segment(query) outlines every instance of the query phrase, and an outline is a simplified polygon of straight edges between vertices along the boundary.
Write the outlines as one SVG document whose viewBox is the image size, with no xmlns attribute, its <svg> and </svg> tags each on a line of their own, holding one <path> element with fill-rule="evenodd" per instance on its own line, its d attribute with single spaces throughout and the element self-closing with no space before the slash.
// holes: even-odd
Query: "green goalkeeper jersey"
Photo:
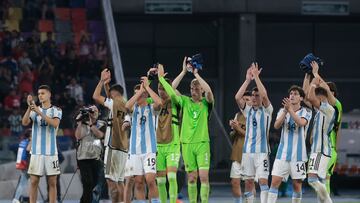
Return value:
<svg viewBox="0 0 360 203">
<path fill-rule="evenodd" d="M 209 103 L 205 98 L 202 98 L 200 102 L 194 102 L 190 97 L 186 96 L 178 96 L 173 88 L 168 84 L 164 84 L 165 79 L 162 76 L 159 80 L 167 93 L 172 99 L 174 101 L 181 106 L 182 112 L 182 122 L 180 135 L 180 139 L 181 143 L 191 143 L 208 142 L 211 140 L 209 139 L 208 124 L 209 116 L 213 107 L 213 103 Z"/>
<path fill-rule="evenodd" d="M 336 102 L 334 106 L 335 110 L 335 119 L 334 126 L 330 133 L 330 139 L 332 148 L 336 150 L 337 138 L 338 130 L 341 126 L 342 114 L 342 105 L 339 100 L 336 100 Z"/>
</svg>

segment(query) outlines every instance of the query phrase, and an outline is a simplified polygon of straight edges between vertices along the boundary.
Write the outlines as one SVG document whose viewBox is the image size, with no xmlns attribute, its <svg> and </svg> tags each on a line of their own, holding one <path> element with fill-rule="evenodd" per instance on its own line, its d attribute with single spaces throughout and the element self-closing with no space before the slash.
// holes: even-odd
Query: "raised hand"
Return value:
<svg viewBox="0 0 360 203">
<path fill-rule="evenodd" d="M 145 76 L 141 77 L 141 79 L 142 86 L 145 90 L 148 86 L 149 88 L 149 82 L 148 77 Z"/>
<path fill-rule="evenodd" d="M 158 64 L 157 73 L 159 78 L 160 77 L 163 77 L 167 74 L 164 72 L 164 68 L 162 64 Z"/>
<path fill-rule="evenodd" d="M 187 71 L 187 56 L 185 56 L 183 62 L 182 68 L 182 72 L 186 73 Z"/>
<path fill-rule="evenodd" d="M 106 69 L 102 70 L 100 80 L 104 82 L 110 78 L 111 78 L 110 75 L 111 77 L 109 69 L 105 68 Z"/>
<path fill-rule="evenodd" d="M 246 76 L 246 80 L 251 81 L 253 79 L 252 70 L 252 66 L 250 66 L 247 70 Z"/>
<path fill-rule="evenodd" d="M 32 95 L 29 94 L 27 97 L 27 103 L 29 107 L 34 101 Z"/>
<path fill-rule="evenodd" d="M 292 108 L 289 98 L 285 98 L 282 100 L 282 104 L 285 110 L 287 111 L 292 110 Z"/>
<path fill-rule="evenodd" d="M 313 78 L 313 80 L 311 82 L 311 84 L 317 86 L 318 87 L 320 85 L 321 81 L 321 79 L 317 77 Z"/>
<path fill-rule="evenodd" d="M 197 68 L 193 68 L 192 71 L 192 72 L 194 75 L 198 74 L 198 69 Z"/>
<path fill-rule="evenodd" d="M 314 76 L 318 74 L 319 66 L 317 62 L 316 61 L 312 61 L 310 64 L 312 68 L 312 72 Z"/>
<path fill-rule="evenodd" d="M 239 124 L 237 120 L 233 120 L 233 119 L 229 121 L 229 124 L 232 129 L 237 129 L 239 126 Z"/>
<path fill-rule="evenodd" d="M 251 67 L 251 72 L 253 76 L 254 77 L 258 77 L 260 74 L 262 70 L 262 68 L 259 69 L 259 67 L 257 63 L 253 63 Z"/>
</svg>

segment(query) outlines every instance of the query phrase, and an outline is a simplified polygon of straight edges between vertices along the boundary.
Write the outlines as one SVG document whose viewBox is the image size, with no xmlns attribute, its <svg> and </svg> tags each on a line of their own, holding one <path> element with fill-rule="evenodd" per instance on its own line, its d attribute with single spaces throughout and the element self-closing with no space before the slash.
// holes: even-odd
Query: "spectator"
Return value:
<svg viewBox="0 0 360 203">
<path fill-rule="evenodd" d="M 83 33 L 79 43 L 79 56 L 83 59 L 85 58 L 86 59 L 90 53 L 91 47 L 90 48 L 90 43 L 88 37 L 86 33 Z"/>
<path fill-rule="evenodd" d="M 11 90 L 8 96 L 5 97 L 4 102 L 4 106 L 5 110 L 10 111 L 20 106 L 20 98 L 16 92 L 16 90 L 15 89 L 11 89 Z"/>
<path fill-rule="evenodd" d="M 79 104 L 83 104 L 83 89 L 77 82 L 75 78 L 73 78 L 70 80 L 70 84 L 67 85 L 66 88 L 69 92 L 70 97 L 75 99 L 78 105 Z"/>
<path fill-rule="evenodd" d="M 41 84 L 52 85 L 53 79 L 53 75 L 55 67 L 54 66 L 51 61 L 49 57 L 45 57 L 40 65 L 38 79 L 37 77 L 38 84 Z"/>
<path fill-rule="evenodd" d="M 56 43 L 53 39 L 53 33 L 51 32 L 47 32 L 46 40 L 42 43 L 42 50 L 44 54 L 44 56 L 47 56 L 54 57 L 56 52 Z"/>
<path fill-rule="evenodd" d="M 14 77 L 18 74 L 18 65 L 16 60 L 10 55 L 11 56 L 8 56 L 1 61 L 1 65 L 10 70 L 11 72 L 11 76 Z"/>
<path fill-rule="evenodd" d="M 32 93 L 33 91 L 33 85 L 34 79 L 33 74 L 30 70 L 29 66 L 28 65 L 24 65 L 23 68 L 23 73 L 22 71 L 19 77 L 19 90 L 20 94 L 27 93 Z"/>
<path fill-rule="evenodd" d="M 94 49 L 94 53 L 96 60 L 100 61 L 104 61 L 106 59 L 107 55 L 107 48 L 104 42 L 104 40 L 100 40 L 99 42 L 95 44 Z"/>
<path fill-rule="evenodd" d="M 21 196 L 27 186 L 29 178 L 28 174 L 27 173 L 28 166 L 30 155 L 29 150 L 30 152 L 31 142 L 31 131 L 29 128 L 24 134 L 23 138 L 19 144 L 16 163 L 16 169 L 20 171 L 20 175 L 18 183 L 15 190 L 15 196 L 12 202 L 15 203 L 20 203 Z"/>
<path fill-rule="evenodd" d="M 20 113 L 20 103 L 19 106 L 13 109 L 13 110 L 8 118 L 8 123 L 9 121 L 11 134 L 13 136 L 19 137 L 23 131 L 23 127 L 21 122 L 22 120 L 22 115 Z"/>
<path fill-rule="evenodd" d="M 0 98 L 3 98 L 10 92 L 11 86 L 12 81 L 11 74 L 10 70 L 6 69 L 5 67 L 0 65 Z"/>
<path fill-rule="evenodd" d="M 19 45 L 23 40 L 21 36 L 20 37 L 20 33 L 16 30 L 13 30 L 11 34 L 11 48 L 13 49 Z"/>
<path fill-rule="evenodd" d="M 2 52 L 5 57 L 8 56 L 10 56 L 12 54 L 11 39 L 11 33 L 9 31 L 5 31 L 4 33 L 4 37 L 2 41 Z"/>
<path fill-rule="evenodd" d="M 31 58 L 30 60 L 29 55 L 27 51 L 23 51 L 22 56 L 20 56 L 18 60 L 19 62 L 20 67 L 22 67 L 26 65 L 30 67 L 32 67 L 33 64 L 32 63 Z"/>
</svg>

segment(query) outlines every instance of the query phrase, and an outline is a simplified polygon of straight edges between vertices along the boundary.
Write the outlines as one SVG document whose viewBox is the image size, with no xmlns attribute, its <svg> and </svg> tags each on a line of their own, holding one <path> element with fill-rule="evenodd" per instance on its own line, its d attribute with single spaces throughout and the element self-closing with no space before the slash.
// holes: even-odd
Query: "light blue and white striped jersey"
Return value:
<svg viewBox="0 0 360 203">
<path fill-rule="evenodd" d="M 322 153 L 322 154 L 327 156 L 331 156 L 331 150 L 330 133 L 333 127 L 335 119 L 335 110 L 329 103 L 325 102 L 321 102 L 320 108 L 318 109 L 314 118 L 314 124 L 312 132 L 312 140 L 311 153 Z"/>
<path fill-rule="evenodd" d="M 268 107 L 261 106 L 257 109 L 253 108 L 252 106 L 246 105 L 244 109 L 240 109 L 246 118 L 246 132 L 243 150 L 243 153 L 269 153 L 268 139 L 268 135 L 271 121 L 272 117 L 273 107 L 270 103 Z"/>
<path fill-rule="evenodd" d="M 152 153 L 156 153 L 156 112 L 155 112 L 152 104 L 148 104 L 147 106 L 141 107 L 136 104 L 134 107 L 132 114 L 131 126 L 130 145 L 130 154 L 139 154 Z"/>
<path fill-rule="evenodd" d="M 301 107 L 298 111 L 295 112 L 299 117 L 307 120 L 307 124 L 301 127 L 297 125 L 293 119 L 290 115 L 290 113 L 286 113 L 285 119 L 282 125 L 281 137 L 280 142 L 276 156 L 276 159 L 287 161 L 295 161 L 293 162 L 302 161 L 307 161 L 306 145 L 305 141 L 306 139 L 306 135 L 312 115 L 311 111 L 305 107 Z M 281 108 L 277 115 L 277 119 L 283 114 L 284 108 Z"/>
<path fill-rule="evenodd" d="M 30 113 L 30 118 L 32 121 L 32 135 L 31 154 L 44 155 L 57 155 L 57 147 L 56 140 L 57 132 L 58 128 L 55 128 L 47 123 L 45 121 L 42 117 L 32 110 Z M 46 109 L 39 107 L 40 111 L 47 116 L 51 118 L 58 118 L 60 121 L 62 117 L 62 111 L 59 107 L 51 106 L 50 108 Z"/>
</svg>

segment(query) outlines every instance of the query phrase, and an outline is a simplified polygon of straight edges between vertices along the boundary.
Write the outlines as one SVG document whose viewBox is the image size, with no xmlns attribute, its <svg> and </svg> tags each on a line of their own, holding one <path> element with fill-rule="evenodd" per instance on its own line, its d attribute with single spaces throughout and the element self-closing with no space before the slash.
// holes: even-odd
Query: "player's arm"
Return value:
<svg viewBox="0 0 360 203">
<path fill-rule="evenodd" d="M 176 89 L 177 89 L 178 86 L 183 78 L 186 74 L 187 72 L 186 65 L 186 61 L 187 57 L 185 55 L 183 62 L 182 70 L 177 77 L 173 80 L 172 85 L 173 88 Z"/>
<path fill-rule="evenodd" d="M 307 100 L 311 103 L 312 106 L 318 109 L 319 109 L 320 105 L 321 105 L 321 101 L 317 98 L 315 94 L 315 90 L 318 86 L 320 82 L 319 78 L 314 78 L 311 83 L 309 87 L 309 90 L 307 95 L 306 96 Z"/>
<path fill-rule="evenodd" d="M 210 87 L 204 79 L 199 75 L 198 70 L 199 69 L 193 69 L 193 73 L 196 79 L 199 81 L 200 85 L 205 92 L 205 97 L 208 103 L 213 103 L 214 101 L 214 96 Z"/>
<path fill-rule="evenodd" d="M 145 90 L 142 84 L 141 83 L 140 87 L 139 91 L 138 91 L 126 102 L 125 107 L 129 112 L 132 111 L 133 108 L 137 100 L 145 91 Z"/>
<path fill-rule="evenodd" d="M 150 85 L 150 83 L 148 79 L 149 78 L 145 76 L 141 78 L 142 84 L 142 85 L 144 88 L 148 93 L 153 100 L 154 104 L 154 109 L 159 109 L 159 108 L 162 104 L 161 98 L 151 89 L 149 85 Z"/>
<path fill-rule="evenodd" d="M 306 73 L 303 81 L 303 88 L 305 95 L 308 95 L 309 91 L 311 76 L 310 74 Z M 307 106 L 311 108 L 312 106 L 310 102 L 308 101 L 306 97 L 305 97 L 303 101 Z"/>
<path fill-rule="evenodd" d="M 266 108 L 270 105 L 270 101 L 268 97 L 266 89 L 261 80 L 259 76 L 261 72 L 262 69 L 259 69 L 258 65 L 257 63 L 253 63 L 252 68 L 252 74 L 254 78 L 257 88 L 258 88 L 260 97 L 263 99 L 263 104 Z"/>
<path fill-rule="evenodd" d="M 318 72 L 319 68 L 318 63 L 314 61 L 312 63 L 311 61 L 312 72 L 315 78 L 318 78 L 320 81 L 320 86 L 324 88 L 327 92 L 327 98 L 330 105 L 335 106 L 337 100 L 335 96 L 332 93 L 328 85 L 327 84 L 319 74 Z"/>
<path fill-rule="evenodd" d="M 25 126 L 29 125 L 31 122 L 30 115 L 31 109 L 30 105 L 33 103 L 33 99 L 32 95 L 28 95 L 27 97 L 27 101 L 28 107 L 25 113 L 22 118 L 22 125 Z"/>
<path fill-rule="evenodd" d="M 236 103 L 237 103 L 240 109 L 244 109 L 245 107 L 245 101 L 242 99 L 245 92 L 252 79 L 251 68 L 252 67 L 248 68 L 246 75 L 246 79 L 245 80 L 239 89 L 235 96 Z"/>
<path fill-rule="evenodd" d="M 279 111 L 281 112 L 279 112 L 274 124 L 274 128 L 276 129 L 280 129 L 284 122 L 286 117 L 287 112 L 288 111 L 284 108 Z"/>
<path fill-rule="evenodd" d="M 170 98 L 178 104 L 182 103 L 181 102 L 181 96 L 179 96 L 173 87 L 166 81 L 164 77 L 165 75 L 164 69 L 162 64 L 159 64 L 158 67 L 158 78 L 160 83 L 164 88 L 166 92 L 170 97 Z"/>
<path fill-rule="evenodd" d="M 93 95 L 93 99 L 94 99 L 96 103 L 103 105 L 104 105 L 105 99 L 101 94 L 102 87 L 104 86 L 105 82 L 109 76 L 109 74 L 108 69 L 104 69 L 101 73 L 101 77 L 100 80 L 97 85 L 94 91 Z"/>
</svg>

